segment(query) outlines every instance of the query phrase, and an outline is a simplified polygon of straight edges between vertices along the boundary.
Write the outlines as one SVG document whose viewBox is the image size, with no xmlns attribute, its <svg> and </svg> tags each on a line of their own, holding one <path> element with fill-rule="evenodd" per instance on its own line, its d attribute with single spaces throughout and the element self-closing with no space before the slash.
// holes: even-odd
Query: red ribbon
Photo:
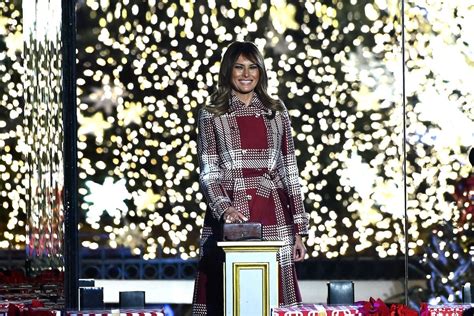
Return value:
<svg viewBox="0 0 474 316">
<path fill-rule="evenodd" d="M 391 316 L 390 311 L 390 310 L 384 302 L 380 299 L 375 299 L 371 297 L 370 297 L 369 301 L 365 301 L 357 302 L 356 304 L 358 307 L 360 313 L 364 316 Z"/>
<path fill-rule="evenodd" d="M 405 305 L 401 304 L 392 304 L 390 308 L 390 315 L 393 316 L 418 316 L 418 312 L 412 309 Z"/>
</svg>

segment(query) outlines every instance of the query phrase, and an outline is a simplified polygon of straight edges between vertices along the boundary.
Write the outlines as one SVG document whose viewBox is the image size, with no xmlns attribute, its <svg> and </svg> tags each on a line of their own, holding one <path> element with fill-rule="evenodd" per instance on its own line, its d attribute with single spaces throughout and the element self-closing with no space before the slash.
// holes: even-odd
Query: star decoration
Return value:
<svg viewBox="0 0 474 316">
<path fill-rule="evenodd" d="M 282 34 L 288 29 L 292 29 L 294 30 L 299 28 L 299 24 L 295 20 L 296 8 L 291 4 L 286 4 L 286 1 L 282 0 L 272 1 L 274 4 L 270 9 L 270 15 L 272 19 L 272 23 L 275 29 L 278 33 Z"/>
<path fill-rule="evenodd" d="M 146 113 L 147 109 L 143 107 L 141 103 L 131 102 L 126 102 L 125 105 L 125 109 L 124 109 L 118 113 L 118 118 L 123 121 L 124 126 L 128 126 L 132 123 L 134 123 L 141 126 L 142 120 L 141 118 L 144 113 Z"/>
<path fill-rule="evenodd" d="M 84 102 L 89 104 L 89 105 L 94 111 L 103 110 L 107 115 L 111 115 L 115 107 L 122 102 L 122 98 L 126 95 L 124 88 L 117 86 L 113 86 L 105 82 L 102 87 L 95 87 L 91 89 L 91 93 L 85 98 L 84 97 Z"/>
<path fill-rule="evenodd" d="M 90 134 L 95 135 L 99 142 L 103 139 L 104 130 L 111 128 L 112 124 L 105 120 L 103 115 L 101 112 L 97 112 L 91 117 L 85 117 L 79 113 L 78 117 L 78 121 L 80 125 L 78 129 L 78 135 L 85 135 Z"/>
<path fill-rule="evenodd" d="M 90 193 L 84 197 L 84 200 L 90 204 L 87 214 L 87 221 L 90 223 L 97 223 L 104 212 L 105 212 L 110 216 L 116 218 L 122 217 L 122 214 L 127 214 L 128 208 L 124 201 L 131 198 L 131 196 L 126 187 L 126 179 L 121 179 L 115 183 L 112 177 L 106 177 L 103 184 L 99 184 L 92 181 L 87 181 L 86 184 L 89 189 Z"/>
<path fill-rule="evenodd" d="M 160 194 L 155 194 L 152 189 L 147 189 L 146 191 L 140 190 L 137 191 L 139 192 L 133 192 L 132 194 L 134 203 L 137 208 L 137 214 L 141 211 L 146 210 L 152 211 L 156 208 L 155 204 L 160 200 L 161 196 Z"/>
<path fill-rule="evenodd" d="M 113 246 L 122 245 L 131 249 L 131 250 L 135 255 L 139 255 L 142 253 L 141 248 L 146 246 L 145 242 L 142 237 L 144 233 L 140 227 L 130 223 L 125 223 L 128 224 L 122 227 L 115 229 L 112 235 L 114 237 L 110 242 Z"/>
</svg>

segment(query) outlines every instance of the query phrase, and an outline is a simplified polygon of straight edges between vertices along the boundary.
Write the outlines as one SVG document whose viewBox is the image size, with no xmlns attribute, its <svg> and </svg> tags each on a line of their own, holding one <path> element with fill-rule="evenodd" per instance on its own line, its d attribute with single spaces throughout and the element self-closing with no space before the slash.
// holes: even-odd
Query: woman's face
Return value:
<svg viewBox="0 0 474 316">
<path fill-rule="evenodd" d="M 259 68 L 255 63 L 244 56 L 240 55 L 236 61 L 233 66 L 232 71 L 231 81 L 233 90 L 238 94 L 244 95 L 253 92 L 259 80 L 260 74 Z"/>
</svg>

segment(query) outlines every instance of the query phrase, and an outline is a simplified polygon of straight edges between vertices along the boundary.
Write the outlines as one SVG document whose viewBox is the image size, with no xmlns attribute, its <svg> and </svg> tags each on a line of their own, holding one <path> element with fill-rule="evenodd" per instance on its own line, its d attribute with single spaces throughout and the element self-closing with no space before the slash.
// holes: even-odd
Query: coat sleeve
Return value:
<svg viewBox="0 0 474 316">
<path fill-rule="evenodd" d="M 285 181 L 294 223 L 295 233 L 304 236 L 308 234 L 308 226 L 309 222 L 308 215 L 305 211 L 303 201 L 303 197 L 299 181 L 299 175 L 295 152 L 294 144 L 290 119 L 288 111 L 282 111 L 282 118 L 284 133 L 282 140 L 282 151 L 283 163 L 285 170 Z"/>
<path fill-rule="evenodd" d="M 219 166 L 220 159 L 218 150 L 214 125 L 214 119 L 212 114 L 202 108 L 199 113 L 198 122 L 198 152 L 200 172 L 199 178 L 201 189 L 207 200 L 212 215 L 215 219 L 219 220 L 226 209 L 232 205 L 230 199 L 221 184 L 221 172 Z"/>
</svg>

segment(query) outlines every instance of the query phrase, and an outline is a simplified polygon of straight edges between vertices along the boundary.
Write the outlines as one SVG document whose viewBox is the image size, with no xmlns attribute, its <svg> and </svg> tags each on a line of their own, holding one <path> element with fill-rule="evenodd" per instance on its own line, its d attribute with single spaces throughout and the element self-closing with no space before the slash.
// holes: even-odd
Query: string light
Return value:
<svg viewBox="0 0 474 316">
<path fill-rule="evenodd" d="M 400 255 L 404 248 L 402 232 L 403 200 L 401 150 L 401 81 L 398 77 L 401 65 L 399 12 L 397 2 L 325 1 L 234 1 L 224 4 L 197 4 L 192 1 L 150 1 L 144 2 L 83 1 L 78 3 L 78 77 L 79 163 L 82 245 L 89 248 L 126 246 L 147 258 L 166 256 L 197 257 L 200 228 L 203 224 L 204 206 L 197 179 L 196 117 L 199 106 L 204 103 L 217 80 L 221 49 L 234 40 L 252 40 L 264 51 L 271 93 L 282 97 L 290 110 L 306 208 L 311 218 L 307 242 L 310 257 L 334 257 L 361 254 L 383 257 Z M 471 169 L 464 160 L 464 150 L 473 143 L 474 118 L 474 103 L 467 72 L 472 72 L 472 38 L 467 4 L 459 0 L 449 4 L 418 1 L 416 5 L 408 0 L 408 104 L 409 190 L 410 254 L 416 254 L 430 233 L 430 227 L 457 212 L 445 194 L 452 192 L 455 179 L 468 176 Z M 2 3 L 0 9 L 5 17 L 0 20 L 0 29 L 8 44 L 0 53 L 0 71 L 6 92 L 0 102 L 0 169 L 3 180 L 0 184 L 0 201 L 8 212 L 11 223 L 0 237 L 0 246 L 21 248 L 24 237 L 24 200 L 8 192 L 22 192 L 22 174 L 27 170 L 18 153 L 24 150 L 17 140 L 22 131 L 21 118 L 23 114 L 18 99 L 24 92 L 19 76 L 22 65 L 19 55 L 20 13 L 12 4 Z M 122 185 L 119 193 L 100 194 L 93 187 L 106 183 Z M 456 67 L 445 65 L 443 52 L 448 52 Z M 105 232 L 109 238 L 94 238 Z M 14 226 L 11 218 L 19 218 Z"/>
</svg>

